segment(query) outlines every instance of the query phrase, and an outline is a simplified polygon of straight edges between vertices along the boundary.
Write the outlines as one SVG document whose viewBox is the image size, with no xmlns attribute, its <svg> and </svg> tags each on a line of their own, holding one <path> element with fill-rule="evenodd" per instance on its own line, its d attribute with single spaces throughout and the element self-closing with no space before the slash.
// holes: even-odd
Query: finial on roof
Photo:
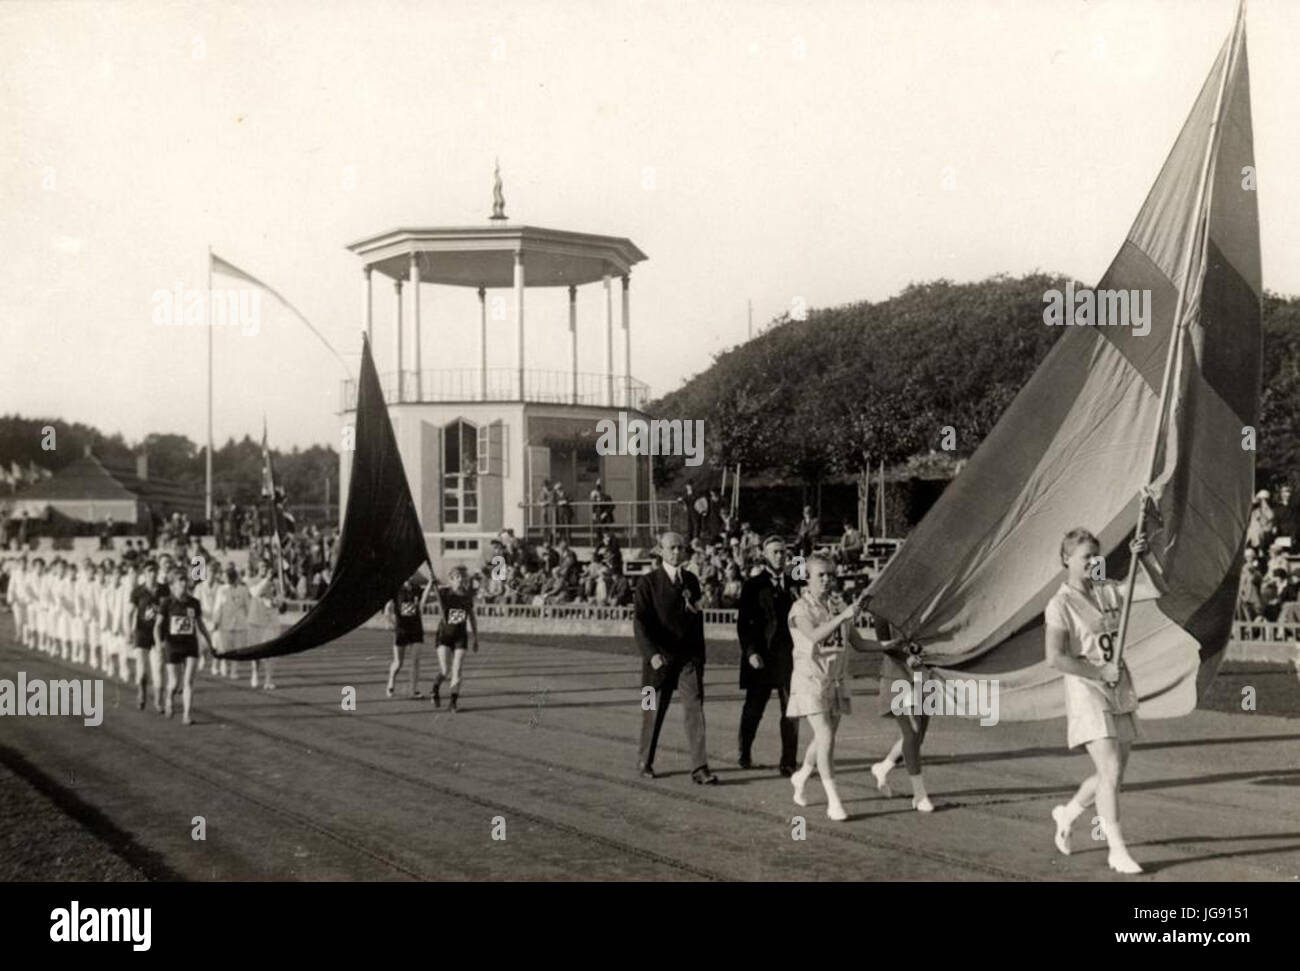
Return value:
<svg viewBox="0 0 1300 971">
<path fill-rule="evenodd" d="M 493 198 L 493 211 L 490 219 L 494 221 L 499 221 L 508 220 L 504 210 L 505 202 L 502 189 L 502 182 L 500 174 L 499 162 L 499 158 L 497 158 L 494 177 Z"/>
</svg>

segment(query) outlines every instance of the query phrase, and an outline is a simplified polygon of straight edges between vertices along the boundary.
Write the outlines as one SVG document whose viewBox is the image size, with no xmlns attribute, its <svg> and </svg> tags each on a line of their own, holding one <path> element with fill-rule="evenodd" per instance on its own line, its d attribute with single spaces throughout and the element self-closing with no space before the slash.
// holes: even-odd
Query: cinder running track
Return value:
<svg viewBox="0 0 1300 971">
<path fill-rule="evenodd" d="M 926 745 L 928 787 L 939 810 L 928 816 L 911 811 L 909 798 L 878 795 L 868 768 L 891 745 L 893 728 L 875 714 L 875 679 L 855 682 L 857 713 L 842 724 L 836 759 L 849 822 L 830 822 L 816 777 L 808 786 L 813 806 L 795 807 L 789 782 L 776 774 L 775 700 L 762 725 L 755 758 L 769 768 L 742 771 L 733 763 L 740 702 L 734 665 L 711 664 L 706 677 L 709 753 L 722 785 L 702 788 L 689 780 L 680 714 L 670 710 L 654 781 L 634 773 L 640 712 L 639 660 L 629 653 L 491 640 L 467 659 L 463 710 L 457 715 L 405 697 L 407 671 L 399 675 L 399 697 L 384 698 L 389 634 L 363 630 L 325 648 L 277 661 L 275 693 L 200 675 L 194 727 L 134 709 L 134 689 L 106 684 L 104 724 L 89 729 L 77 718 L 0 717 L 0 774 L 8 785 L 32 786 L 78 823 L 69 853 L 86 853 L 87 865 L 13 874 L 15 859 L 0 860 L 10 879 L 115 878 L 132 870 L 154 879 L 231 880 L 770 880 L 774 879 L 953 880 L 1296 880 L 1300 874 L 1300 718 L 1203 710 L 1182 719 L 1147 723 L 1132 759 L 1122 806 L 1129 845 L 1149 874 L 1123 879 L 1106 870 L 1104 844 L 1091 839 L 1085 817 L 1075 831 L 1075 855 L 1062 858 L 1052 847 L 1049 808 L 1067 797 L 1088 768 L 1086 756 L 1067 755 L 1061 721 L 981 727 L 965 720 L 936 719 Z M 87 673 L 12 644 L 6 617 L 0 645 L 0 677 L 66 678 Z M 1276 697 L 1300 691 L 1293 674 L 1226 674 L 1217 693 L 1231 699 L 1247 681 Z M 12 856 L 29 817 L 6 817 L 0 852 Z M 124 868 L 90 865 L 85 840 Z M 357 711 L 341 710 L 343 687 L 356 688 Z M 792 817 L 807 818 L 807 839 L 792 840 Z M 206 841 L 191 838 L 196 815 L 206 820 Z M 504 819 L 505 840 L 493 840 L 494 818 Z M 908 790 L 901 768 L 891 777 L 898 791 Z M 426 646 L 422 688 L 434 669 Z"/>
</svg>

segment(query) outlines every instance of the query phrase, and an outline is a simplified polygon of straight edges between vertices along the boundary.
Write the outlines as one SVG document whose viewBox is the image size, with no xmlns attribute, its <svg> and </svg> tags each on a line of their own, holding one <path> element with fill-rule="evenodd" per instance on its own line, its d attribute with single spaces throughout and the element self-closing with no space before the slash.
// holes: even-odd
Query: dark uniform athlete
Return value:
<svg viewBox="0 0 1300 971">
<path fill-rule="evenodd" d="M 150 561 L 143 566 L 140 582 L 131 593 L 127 624 L 128 628 L 132 633 L 136 663 L 136 677 L 138 690 L 137 707 L 142 710 L 145 706 L 146 684 L 151 682 L 154 709 L 159 712 L 163 711 L 161 698 L 162 662 L 161 653 L 154 649 L 157 608 L 164 592 L 156 583 L 157 565 Z"/>
<path fill-rule="evenodd" d="M 458 698 L 462 681 L 461 674 L 463 659 L 471 644 L 474 651 L 478 651 L 477 625 L 473 601 L 473 593 L 467 582 L 467 572 L 464 567 L 454 567 L 450 574 L 451 586 L 437 590 L 442 614 L 436 637 L 439 672 L 434 681 L 432 695 L 435 707 L 440 705 L 440 686 L 447 679 L 450 659 L 450 709 L 454 712 L 458 710 Z"/>
<path fill-rule="evenodd" d="M 418 572 L 404 582 L 385 609 L 395 634 L 393 658 L 390 664 L 386 693 L 389 698 L 393 696 L 395 679 L 404 662 L 407 647 L 411 645 L 412 657 L 410 687 L 411 697 L 419 698 L 423 695 L 418 691 L 419 647 L 423 642 L 424 636 L 422 617 L 424 606 L 434 583 L 424 584 L 422 590 L 416 582 Z"/>
<path fill-rule="evenodd" d="M 155 628 L 155 640 L 166 656 L 168 682 L 165 703 L 165 714 L 169 719 L 173 714 L 173 701 L 179 680 L 182 692 L 183 724 L 192 725 L 191 710 L 194 675 L 199 654 L 198 639 L 200 634 L 211 651 L 211 637 L 203 621 L 201 603 L 188 591 L 185 574 L 174 569 L 169 576 L 170 592 L 158 604 Z"/>
</svg>

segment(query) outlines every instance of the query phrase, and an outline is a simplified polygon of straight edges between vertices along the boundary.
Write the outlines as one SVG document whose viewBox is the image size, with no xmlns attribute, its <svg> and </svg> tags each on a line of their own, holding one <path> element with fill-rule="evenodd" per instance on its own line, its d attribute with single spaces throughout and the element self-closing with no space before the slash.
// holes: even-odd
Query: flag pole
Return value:
<svg viewBox="0 0 1300 971">
<path fill-rule="evenodd" d="M 209 242 L 208 246 L 206 307 L 207 329 L 207 349 L 208 353 L 207 368 L 208 375 L 207 388 L 207 442 L 205 478 L 205 516 L 207 520 L 208 528 L 212 528 L 213 508 L 213 363 L 212 308 L 212 250 Z"/>
<path fill-rule="evenodd" d="M 1208 204 L 1210 192 L 1209 179 L 1220 140 L 1223 103 L 1228 79 L 1235 70 L 1239 32 L 1244 24 L 1245 0 L 1240 0 L 1216 98 L 1215 110 L 1199 180 L 1190 243 L 1184 252 L 1178 301 L 1162 379 L 1159 408 L 1148 462 L 1147 489 L 1158 474 L 1157 463 L 1160 457 L 1161 431 L 1168 418 L 1172 380 L 1175 369 L 1180 367 L 1184 333 L 1184 322 L 1194 249 L 1203 249 L 1208 238 Z M 1122 606 L 1115 657 L 1117 668 L 1122 661 L 1135 589 L 1139 554 L 1131 553 L 1124 600 Z M 1140 497 L 1135 536 L 1143 534 L 1149 500 L 1145 487 Z"/>
</svg>

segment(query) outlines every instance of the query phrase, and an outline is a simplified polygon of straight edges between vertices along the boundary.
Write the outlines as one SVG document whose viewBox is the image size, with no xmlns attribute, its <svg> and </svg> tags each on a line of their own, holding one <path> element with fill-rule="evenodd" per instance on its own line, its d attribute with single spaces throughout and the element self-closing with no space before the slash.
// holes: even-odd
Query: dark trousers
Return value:
<svg viewBox="0 0 1300 971">
<path fill-rule="evenodd" d="M 668 660 L 659 671 L 654 671 L 647 661 L 643 665 L 643 684 L 656 688 L 654 709 L 644 710 L 638 761 L 646 765 L 653 765 L 661 729 L 674 691 L 680 690 L 684 715 L 685 730 L 690 751 L 692 770 L 707 766 L 706 739 L 705 734 L 703 660 Z"/>
<path fill-rule="evenodd" d="M 793 767 L 797 766 L 798 721 L 785 716 L 789 700 L 789 687 L 783 685 L 754 687 L 747 688 L 741 716 L 739 735 L 739 753 L 749 759 L 756 733 L 773 690 L 777 692 L 780 716 L 779 723 L 781 742 L 780 766 Z"/>
</svg>

